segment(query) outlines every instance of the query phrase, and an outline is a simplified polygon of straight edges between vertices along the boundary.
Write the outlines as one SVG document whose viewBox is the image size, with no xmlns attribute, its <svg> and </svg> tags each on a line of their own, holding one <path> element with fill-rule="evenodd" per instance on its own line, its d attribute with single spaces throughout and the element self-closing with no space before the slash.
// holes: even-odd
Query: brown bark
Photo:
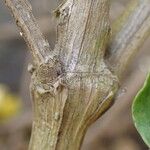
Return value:
<svg viewBox="0 0 150 150">
<path fill-rule="evenodd" d="M 92 123 L 106 111 L 111 105 L 115 94 L 118 88 L 118 80 L 116 75 L 112 74 L 107 65 L 105 64 L 104 55 L 110 35 L 109 12 L 109 0 L 68 0 L 64 2 L 56 9 L 55 14 L 58 19 L 58 38 L 54 50 L 51 50 L 48 43 L 44 38 L 34 18 L 30 4 L 27 0 L 6 0 L 6 4 L 10 9 L 18 25 L 21 29 L 22 35 L 30 48 L 34 61 L 34 65 L 29 65 L 29 70 L 32 74 L 31 87 L 31 93 L 33 101 L 33 111 L 34 115 L 33 119 L 32 134 L 29 149 L 32 150 L 75 150 L 80 149 L 81 144 L 87 128 Z"/>
<path fill-rule="evenodd" d="M 87 1 L 68 1 L 56 9 L 56 16 L 60 18 L 58 24 L 58 40 L 54 50 L 57 55 L 57 59 L 61 66 L 57 68 L 57 64 L 53 67 L 50 63 L 43 64 L 34 72 L 33 76 L 32 93 L 34 101 L 34 118 L 30 149 L 34 150 L 39 149 L 58 149 L 65 150 L 70 149 L 72 150 L 79 149 L 87 127 L 101 115 L 110 105 L 112 98 L 117 87 L 117 79 L 108 69 L 103 60 L 104 51 L 109 37 L 109 5 L 106 0 L 98 1 L 100 0 L 94 1 L 91 0 Z M 76 19 L 76 18 L 78 18 L 78 23 Z"/>
</svg>

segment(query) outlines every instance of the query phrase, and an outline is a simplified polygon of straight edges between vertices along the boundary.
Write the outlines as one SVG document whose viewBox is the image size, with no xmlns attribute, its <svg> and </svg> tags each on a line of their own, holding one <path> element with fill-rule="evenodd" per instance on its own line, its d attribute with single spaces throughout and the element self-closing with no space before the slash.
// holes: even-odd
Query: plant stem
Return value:
<svg viewBox="0 0 150 150">
<path fill-rule="evenodd" d="M 148 0 L 132 0 L 129 4 L 125 11 L 120 17 L 120 18 L 115 21 L 113 28 L 113 33 L 109 47 L 109 49 L 108 60 L 111 66 L 114 71 L 119 77 L 120 78 L 126 69 L 126 68 L 130 61 L 135 55 L 148 37 L 149 37 L 150 33 L 150 1 Z"/>
</svg>

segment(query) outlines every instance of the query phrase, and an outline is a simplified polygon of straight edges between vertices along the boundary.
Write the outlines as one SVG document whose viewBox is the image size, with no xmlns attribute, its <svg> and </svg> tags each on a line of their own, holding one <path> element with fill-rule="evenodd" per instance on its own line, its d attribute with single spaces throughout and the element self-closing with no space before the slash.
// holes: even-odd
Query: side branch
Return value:
<svg viewBox="0 0 150 150">
<path fill-rule="evenodd" d="M 68 0 L 66 1 L 65 1 L 58 7 L 56 11 L 56 15 L 59 19 L 57 30 L 58 30 L 58 39 L 55 47 L 56 51 L 58 50 L 62 61 L 65 65 L 68 72 L 100 72 L 100 64 L 101 64 L 106 47 L 108 39 L 110 34 L 109 9 L 109 1 L 107 0 L 72 0 Z"/>
<path fill-rule="evenodd" d="M 5 2 L 8 7 L 11 11 L 15 19 L 18 26 L 21 30 L 20 34 L 22 35 L 25 40 L 27 44 L 31 50 L 32 54 L 34 58 L 34 61 L 39 64 L 43 62 L 48 58 L 52 58 L 50 56 L 50 52 L 51 50 L 48 41 L 46 40 L 45 39 L 40 30 L 32 13 L 32 9 L 30 3 L 26 0 L 5 0 Z"/>
<path fill-rule="evenodd" d="M 134 1 L 130 2 L 128 7 L 120 18 L 114 23 L 113 34 L 112 39 L 109 46 L 109 51 L 108 60 L 111 65 L 113 65 L 113 69 L 115 73 L 119 76 L 124 72 L 126 67 L 131 59 L 139 49 L 150 34 L 150 1 L 148 0 L 142 0 L 144 1 L 138 0 L 132 0 Z"/>
</svg>

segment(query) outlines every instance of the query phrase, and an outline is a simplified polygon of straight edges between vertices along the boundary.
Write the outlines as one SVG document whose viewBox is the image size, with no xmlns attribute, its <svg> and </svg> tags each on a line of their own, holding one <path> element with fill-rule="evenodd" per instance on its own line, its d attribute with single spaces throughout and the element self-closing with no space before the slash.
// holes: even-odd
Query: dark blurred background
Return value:
<svg viewBox="0 0 150 150">
<path fill-rule="evenodd" d="M 0 150 L 26 150 L 28 145 L 29 140 L 31 131 L 31 126 L 32 116 L 31 103 L 29 91 L 30 75 L 27 71 L 27 64 L 32 61 L 26 45 L 21 36 L 16 26 L 14 21 L 5 5 L 3 0 L 0 3 Z M 117 96 L 116 101 L 112 108 L 90 127 L 87 133 L 83 143 L 82 150 L 148 150 L 134 127 L 132 120 L 131 113 L 131 107 L 132 101 L 135 95 L 142 85 L 145 79 L 146 74 L 150 69 L 150 53 L 149 49 L 150 45 L 150 38 L 145 43 L 140 51 L 132 62 L 131 66 L 126 70 L 126 74 L 124 74 L 124 81 L 120 90 L 120 94 Z M 36 0 L 30 0 L 33 7 L 33 11 L 44 34 L 48 39 L 52 46 L 54 46 L 56 36 L 55 32 L 56 28 L 56 21 L 53 16 L 53 11 L 57 6 L 59 0 L 42 0 L 44 1 Z M 110 14 L 111 18 L 111 22 L 117 18 L 125 8 L 129 0 L 111 0 L 111 10 Z"/>
</svg>

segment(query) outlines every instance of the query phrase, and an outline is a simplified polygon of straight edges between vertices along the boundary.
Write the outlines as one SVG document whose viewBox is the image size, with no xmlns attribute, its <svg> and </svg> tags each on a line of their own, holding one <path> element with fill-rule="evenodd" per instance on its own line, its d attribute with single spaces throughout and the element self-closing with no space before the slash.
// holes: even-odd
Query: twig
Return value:
<svg viewBox="0 0 150 150">
<path fill-rule="evenodd" d="M 43 36 L 40 30 L 32 13 L 32 9 L 29 2 L 26 0 L 5 0 L 6 5 L 8 6 L 12 13 L 15 19 L 17 24 L 20 28 L 21 30 L 21 34 L 25 40 L 27 44 L 31 50 L 33 56 L 35 61 L 39 64 L 43 62 L 48 57 L 46 56 L 50 56 L 50 54 L 51 50 L 48 42 Z"/>
<path fill-rule="evenodd" d="M 108 58 L 109 62 L 113 67 L 113 71 L 120 77 L 123 72 L 124 72 L 126 67 L 130 61 L 131 59 L 136 53 L 150 34 L 150 1 L 148 0 L 142 0 L 144 1 L 138 0 L 133 0 L 120 18 L 114 23 L 114 27 L 113 31 L 114 31 L 111 42 L 109 46 L 109 54 Z"/>
</svg>

